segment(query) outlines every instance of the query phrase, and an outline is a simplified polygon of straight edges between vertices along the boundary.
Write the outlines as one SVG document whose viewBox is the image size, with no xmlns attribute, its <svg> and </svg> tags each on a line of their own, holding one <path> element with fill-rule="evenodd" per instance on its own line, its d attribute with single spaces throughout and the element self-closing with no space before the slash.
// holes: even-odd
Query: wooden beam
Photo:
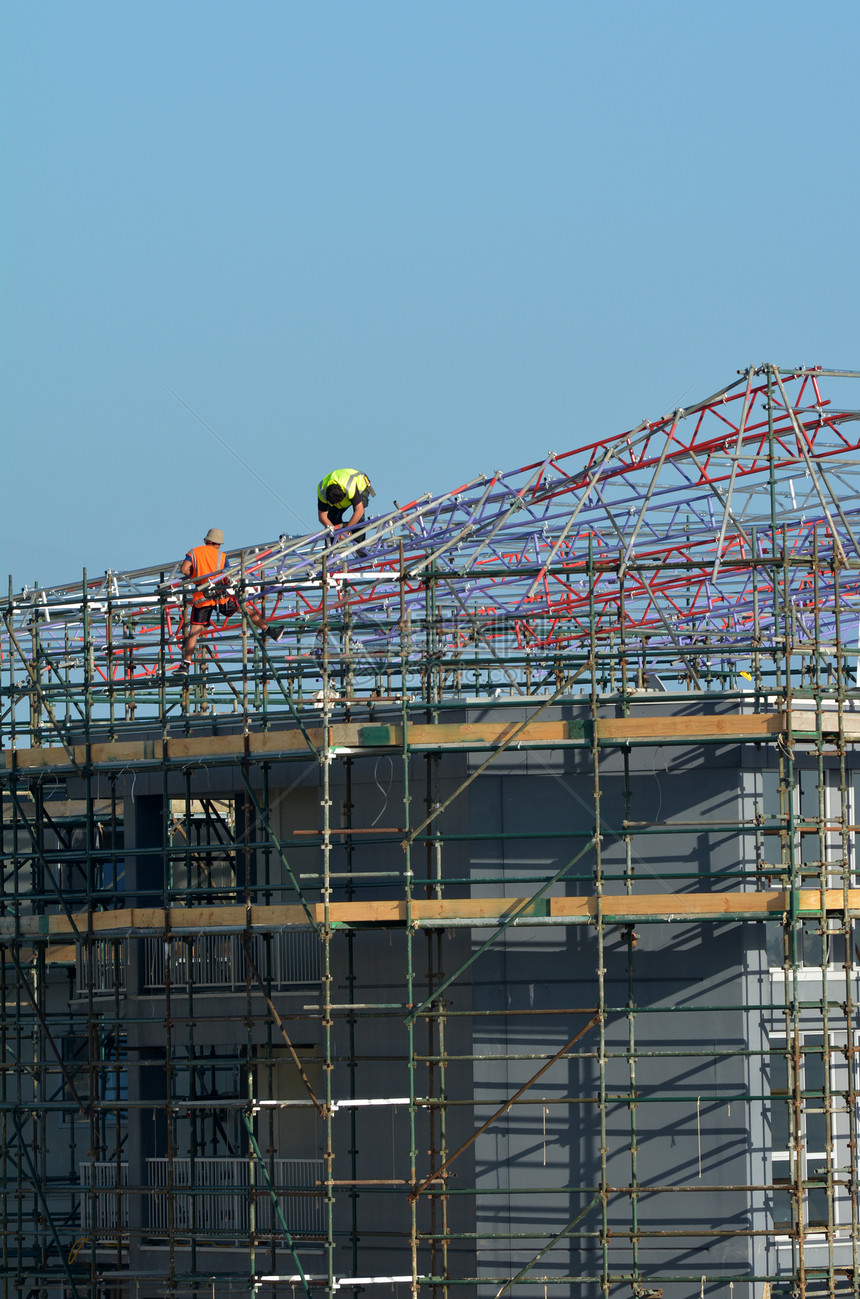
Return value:
<svg viewBox="0 0 860 1299">
<path fill-rule="evenodd" d="M 718 892 L 664 893 L 542 898 L 530 904 L 527 898 L 415 899 L 408 908 L 405 899 L 332 903 L 327 916 L 332 927 L 371 926 L 402 928 L 410 923 L 424 927 L 451 924 L 484 926 L 500 923 L 516 909 L 525 908 L 516 923 L 609 923 L 627 924 L 637 920 L 663 920 L 670 922 L 780 917 L 791 909 L 791 893 L 785 890 Z M 272 932 L 283 929 L 310 927 L 303 907 L 296 905 L 254 906 L 228 905 L 196 907 L 138 907 L 78 914 L 71 919 L 64 914 L 0 918 L 0 942 L 9 944 L 20 938 L 27 943 L 76 940 L 149 935 L 190 937 L 211 932 Z M 860 888 L 848 889 L 847 902 L 842 889 L 827 889 L 822 907 L 819 889 L 798 889 L 795 910 L 804 917 L 860 916 Z M 327 911 L 321 902 L 309 905 L 314 921 L 323 926 Z"/>
<path fill-rule="evenodd" d="M 816 736 L 816 713 L 793 710 L 788 718 L 784 712 L 667 716 L 640 715 L 623 718 L 578 719 L 528 722 L 517 735 L 516 746 L 537 745 L 555 747 L 611 746 L 626 743 L 771 742 L 790 729 L 798 736 Z M 307 741 L 299 728 L 290 725 L 259 732 L 139 740 L 95 742 L 89 748 L 89 760 L 96 766 L 128 766 L 138 763 L 183 763 L 195 760 L 238 759 L 247 752 L 252 759 L 308 753 Z M 515 722 L 408 724 L 406 738 L 410 750 L 491 749 L 505 743 L 522 724 Z M 403 749 L 402 726 L 337 723 L 327 728 L 329 751 Z M 36 748 L 15 748 L 4 753 L 6 769 L 71 771 L 70 754 L 59 745 Z M 849 743 L 860 739 L 860 723 L 843 717 L 842 739 Z M 320 751 L 326 746 L 326 728 L 317 727 L 307 731 L 312 744 Z M 823 717 L 823 734 L 837 736 L 840 720 L 834 713 L 832 732 L 829 714 Z M 87 747 L 79 744 L 70 750 L 79 767 L 87 763 Z"/>
</svg>

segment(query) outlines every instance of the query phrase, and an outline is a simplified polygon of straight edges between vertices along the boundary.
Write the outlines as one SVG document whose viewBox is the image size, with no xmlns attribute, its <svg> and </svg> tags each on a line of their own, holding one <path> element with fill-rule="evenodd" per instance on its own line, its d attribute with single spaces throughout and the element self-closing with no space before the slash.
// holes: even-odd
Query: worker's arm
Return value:
<svg viewBox="0 0 860 1299">
<path fill-rule="evenodd" d="M 188 577 L 192 575 L 192 563 L 187 557 L 182 563 L 180 567 L 180 571 L 183 576 Z"/>
<path fill-rule="evenodd" d="M 340 526 L 331 522 L 326 508 L 318 505 L 318 517 L 322 526 L 326 528 L 335 528 Z"/>
<path fill-rule="evenodd" d="M 350 529 L 354 527 L 362 520 L 365 512 L 365 508 L 363 502 L 359 499 L 355 504 L 353 508 L 353 513 L 349 525 Z"/>
</svg>

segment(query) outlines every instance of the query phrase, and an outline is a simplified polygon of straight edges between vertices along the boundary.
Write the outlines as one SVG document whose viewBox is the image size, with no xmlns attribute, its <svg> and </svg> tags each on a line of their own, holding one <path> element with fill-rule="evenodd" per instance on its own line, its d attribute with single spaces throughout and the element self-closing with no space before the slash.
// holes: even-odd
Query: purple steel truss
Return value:
<svg viewBox="0 0 860 1299">
<path fill-rule="evenodd" d="M 856 408 L 856 373 L 766 366 L 741 371 L 735 382 L 695 405 L 511 471 L 481 475 L 438 497 L 423 497 L 369 520 L 366 536 L 318 533 L 234 551 L 212 592 L 238 594 L 241 608 L 206 643 L 228 674 L 254 650 L 260 673 L 297 677 L 319 671 L 321 657 L 366 677 L 399 662 L 402 689 L 429 665 L 461 664 L 465 656 L 486 661 L 485 685 L 521 684 L 524 664 L 539 682 L 564 655 L 648 654 L 695 688 L 702 680 L 702 665 L 732 658 L 737 666 L 770 642 L 791 654 L 857 651 L 860 602 L 860 417 Z M 88 680 L 95 689 L 134 681 L 139 692 L 159 687 L 177 658 L 186 593 L 177 563 L 9 597 L 0 646 L 9 665 L 37 662 L 40 685 Z M 251 606 L 283 630 L 277 646 L 260 640 L 243 614 Z"/>
</svg>

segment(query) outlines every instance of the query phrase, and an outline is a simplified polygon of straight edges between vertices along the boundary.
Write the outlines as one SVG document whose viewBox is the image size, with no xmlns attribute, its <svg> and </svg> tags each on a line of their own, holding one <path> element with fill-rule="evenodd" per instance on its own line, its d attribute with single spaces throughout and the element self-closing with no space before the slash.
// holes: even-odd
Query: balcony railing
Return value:
<svg viewBox="0 0 860 1299">
<path fill-rule="evenodd" d="M 220 1242 L 241 1241 L 249 1239 L 253 1190 L 255 1236 L 281 1231 L 264 1174 L 257 1163 L 238 1158 L 202 1157 L 193 1159 L 184 1158 L 155 1158 L 146 1160 L 147 1177 L 148 1227 L 152 1235 L 166 1239 L 193 1236 L 199 1242 L 207 1237 Z M 267 1167 L 283 1218 L 292 1236 L 317 1236 L 325 1233 L 324 1166 L 322 1159 L 276 1159 Z M 128 1162 L 80 1163 L 81 1194 L 80 1229 L 97 1234 L 99 1244 L 115 1243 L 118 1231 L 127 1237 L 129 1223 L 128 1200 Z"/>
<path fill-rule="evenodd" d="M 147 1160 L 148 1184 L 152 1189 L 149 1201 L 149 1231 L 160 1236 L 192 1235 L 198 1240 L 207 1237 L 218 1240 L 247 1238 L 251 1229 L 252 1190 L 256 1193 L 253 1197 L 255 1235 L 280 1231 L 280 1224 L 274 1211 L 266 1179 L 258 1164 L 236 1158 L 202 1157 Z M 283 1217 L 292 1235 L 319 1235 L 325 1232 L 325 1202 L 321 1183 L 324 1177 L 324 1161 L 308 1159 L 276 1159 L 267 1166 Z"/>
<path fill-rule="evenodd" d="M 95 1229 L 100 1244 L 115 1242 L 118 1229 L 124 1236 L 128 1230 L 128 1199 L 122 1191 L 128 1184 L 128 1163 L 124 1161 L 118 1165 L 116 1161 L 85 1163 L 80 1164 L 81 1196 L 80 1223 L 82 1229 L 89 1231 Z"/>
<path fill-rule="evenodd" d="M 237 991 L 245 988 L 247 964 L 243 937 L 236 934 L 202 934 L 189 941 L 172 941 L 170 955 L 170 982 L 172 987 L 187 987 L 190 981 L 195 989 L 217 988 Z M 321 970 L 321 946 L 315 934 L 309 931 L 275 933 L 268 937 L 254 934 L 251 940 L 252 960 L 265 981 L 271 980 L 271 986 L 276 989 L 298 984 L 311 984 L 319 981 Z M 160 939 L 146 938 L 143 949 L 146 954 L 144 985 L 147 991 L 164 988 L 166 979 L 166 944 Z"/>
<path fill-rule="evenodd" d="M 236 991 L 245 989 L 248 966 L 243 938 L 236 934 L 202 934 L 188 940 L 175 938 L 168 944 L 156 937 L 116 940 L 97 940 L 79 948 L 77 959 L 77 996 L 86 995 L 90 989 L 98 996 L 126 990 L 135 956 L 141 962 L 142 986 L 144 992 L 161 992 L 166 984 L 168 950 L 170 956 L 169 975 L 171 988 L 187 988 L 190 983 L 198 991 L 214 989 Z M 252 960 L 268 986 L 275 990 L 318 982 L 321 975 L 321 947 L 316 935 L 309 931 L 275 933 L 270 936 L 252 935 L 251 944 Z"/>
<path fill-rule="evenodd" d="M 76 957 L 76 996 L 85 996 L 92 986 L 93 993 L 100 995 L 126 990 L 131 944 L 129 939 L 116 940 L 102 939 L 78 945 Z"/>
</svg>

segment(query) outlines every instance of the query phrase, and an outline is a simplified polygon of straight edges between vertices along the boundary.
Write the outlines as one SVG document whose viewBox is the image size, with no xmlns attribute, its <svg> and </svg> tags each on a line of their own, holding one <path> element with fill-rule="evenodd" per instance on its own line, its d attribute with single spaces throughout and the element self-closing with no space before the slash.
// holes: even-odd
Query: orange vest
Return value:
<svg viewBox="0 0 860 1299">
<path fill-rule="evenodd" d="M 203 583 L 214 573 L 221 571 L 225 567 L 226 559 L 218 547 L 208 544 L 204 544 L 194 548 L 188 552 L 185 558 L 191 562 L 191 572 L 188 577 Z M 216 601 L 201 594 L 195 594 L 192 603 L 198 607 L 203 607 L 215 605 Z"/>
</svg>

